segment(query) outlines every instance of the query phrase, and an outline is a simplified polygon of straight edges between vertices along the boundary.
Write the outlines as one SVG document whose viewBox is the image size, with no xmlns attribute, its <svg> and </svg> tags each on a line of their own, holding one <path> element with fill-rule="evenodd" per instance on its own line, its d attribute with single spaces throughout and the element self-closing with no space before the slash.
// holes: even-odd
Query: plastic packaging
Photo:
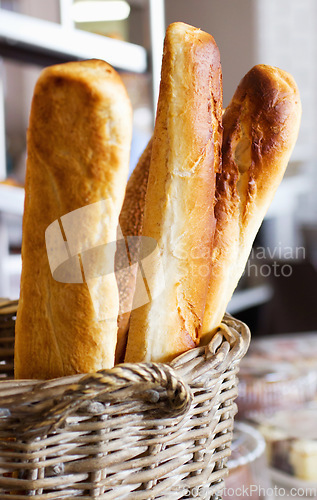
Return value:
<svg viewBox="0 0 317 500">
<path fill-rule="evenodd" d="M 302 337 L 295 335 L 274 336 L 261 339 L 252 339 L 249 351 L 240 366 L 239 379 L 239 394 L 237 401 L 239 419 L 253 419 L 263 415 L 270 415 L 279 410 L 299 408 L 305 403 L 313 400 L 316 396 L 317 380 L 317 334 L 307 334 Z"/>
<path fill-rule="evenodd" d="M 317 403 L 312 403 L 294 411 L 290 410 L 281 410 L 272 416 L 261 421 L 258 428 L 266 441 L 267 454 L 269 466 L 277 471 L 281 472 L 298 479 L 309 482 L 315 482 L 317 487 Z"/>
</svg>

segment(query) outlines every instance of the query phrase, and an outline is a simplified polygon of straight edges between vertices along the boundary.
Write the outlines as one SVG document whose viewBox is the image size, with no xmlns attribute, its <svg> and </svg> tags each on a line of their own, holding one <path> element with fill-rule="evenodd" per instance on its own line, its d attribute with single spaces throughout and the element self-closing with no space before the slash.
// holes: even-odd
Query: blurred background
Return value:
<svg viewBox="0 0 317 500">
<path fill-rule="evenodd" d="M 175 21 L 183 21 L 211 33 L 219 46 L 223 71 L 224 107 L 228 104 L 241 78 L 254 64 L 263 63 L 280 67 L 293 75 L 300 89 L 303 111 L 300 134 L 284 179 L 257 236 L 244 274 L 227 310 L 248 324 L 252 332 L 251 348 L 242 366 L 240 377 L 239 419 L 244 422 L 237 430 L 231 465 L 233 485 L 245 484 L 262 474 L 263 436 L 266 441 L 271 469 L 275 471 L 274 479 L 284 485 L 306 486 L 306 480 L 317 482 L 317 435 L 306 430 L 316 426 L 317 412 L 311 405 L 316 399 L 317 359 L 317 125 L 316 121 L 317 111 L 317 0 L 6 0 L 0 0 L 0 297 L 18 298 L 21 267 L 21 244 L 26 152 L 26 133 L 33 88 L 43 66 L 73 60 L 101 58 L 113 65 L 121 74 L 131 99 L 134 111 L 134 126 L 130 169 L 131 173 L 152 132 L 159 86 L 163 42 L 166 26 Z M 289 412 L 272 421 L 262 421 L 278 410 Z M 257 494 L 254 498 L 267 498 L 271 495 Z M 295 422 L 294 409 L 300 407 Z M 242 426 L 252 421 L 252 429 Z M 256 427 L 261 428 L 262 438 L 257 434 Z M 254 463 L 250 470 L 244 466 Z"/>
<path fill-rule="evenodd" d="M 166 27 L 172 21 L 183 21 L 205 30 L 213 35 L 220 49 L 223 72 L 224 106 L 228 103 L 239 81 L 254 64 L 263 63 L 274 65 L 288 71 L 295 77 L 301 93 L 303 113 L 300 135 L 284 180 L 257 237 L 246 271 L 230 304 L 229 310 L 248 322 L 255 334 L 317 329 L 317 309 L 315 305 L 317 294 L 317 199 L 316 195 L 317 179 L 315 136 L 317 110 L 316 95 L 317 66 L 316 61 L 317 36 L 316 32 L 317 8 L 315 0 L 222 0 L 172 0 L 44 0 L 0 0 L 0 181 L 0 296 L 17 297 L 19 293 L 21 218 L 23 207 L 23 189 L 17 188 L 24 183 L 26 151 L 26 130 L 34 85 L 43 66 L 65 61 L 95 57 L 105 59 L 121 73 L 128 90 L 134 109 L 134 128 L 130 170 L 132 171 L 152 132 L 159 86 L 163 39 Z"/>
</svg>

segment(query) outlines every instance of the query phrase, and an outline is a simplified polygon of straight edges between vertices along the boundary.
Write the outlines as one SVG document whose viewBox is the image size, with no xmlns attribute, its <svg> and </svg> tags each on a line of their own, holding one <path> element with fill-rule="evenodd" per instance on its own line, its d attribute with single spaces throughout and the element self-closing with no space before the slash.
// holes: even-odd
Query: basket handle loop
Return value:
<svg viewBox="0 0 317 500">
<path fill-rule="evenodd" d="M 154 363 L 126 363 L 107 370 L 103 370 L 83 376 L 78 383 L 69 386 L 58 403 L 53 405 L 42 420 L 42 427 L 50 426 L 51 430 L 60 427 L 70 413 L 77 410 L 88 402 L 96 402 L 106 403 L 142 400 L 153 405 L 153 409 L 159 411 L 169 417 L 182 416 L 186 414 L 192 401 L 192 394 L 190 389 L 173 368 L 166 364 Z"/>
</svg>

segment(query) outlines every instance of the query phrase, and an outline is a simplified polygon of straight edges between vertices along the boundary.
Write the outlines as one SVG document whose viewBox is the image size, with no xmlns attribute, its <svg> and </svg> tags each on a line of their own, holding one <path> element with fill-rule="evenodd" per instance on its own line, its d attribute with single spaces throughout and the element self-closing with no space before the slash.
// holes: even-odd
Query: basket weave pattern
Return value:
<svg viewBox="0 0 317 500">
<path fill-rule="evenodd" d="M 219 331 L 206 347 L 198 347 L 178 357 L 170 364 L 124 364 L 92 374 L 67 377 L 46 381 L 12 381 L 13 366 L 14 322 L 17 304 L 3 302 L 0 306 L 0 499 L 22 500 L 31 496 L 37 499 L 125 499 L 130 500 L 200 498 L 220 498 L 231 444 L 239 363 L 247 349 L 250 337 L 249 331 L 245 325 L 227 316 Z"/>
</svg>

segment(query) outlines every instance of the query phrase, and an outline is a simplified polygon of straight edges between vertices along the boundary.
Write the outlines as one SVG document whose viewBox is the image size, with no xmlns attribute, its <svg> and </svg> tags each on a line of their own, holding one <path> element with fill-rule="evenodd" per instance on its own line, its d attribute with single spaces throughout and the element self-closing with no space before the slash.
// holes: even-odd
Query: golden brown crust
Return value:
<svg viewBox="0 0 317 500">
<path fill-rule="evenodd" d="M 99 246 L 100 253 L 96 259 L 96 266 L 101 264 L 106 252 L 108 242 L 115 242 L 118 219 L 123 200 L 128 168 L 132 121 L 131 106 L 124 87 L 118 74 L 104 61 L 91 60 L 80 62 L 75 62 L 49 67 L 43 71 L 35 87 L 28 132 L 28 152 L 25 205 L 23 224 L 21 295 L 16 323 L 15 374 L 17 378 L 51 378 L 77 373 L 88 372 L 113 365 L 116 339 L 118 302 L 115 277 L 107 279 L 95 277 L 85 283 L 62 283 L 53 279 L 46 250 L 45 235 L 48 227 L 57 219 L 63 227 L 69 250 L 76 257 L 84 249 Z M 67 215 L 77 209 L 94 205 L 86 227 L 80 224 L 86 220 L 81 218 L 75 226 L 66 227 Z M 49 244 L 54 249 L 57 242 L 53 239 Z M 113 320 L 102 319 L 108 315 L 113 315 Z M 110 201 L 105 210 L 104 199 Z"/>
<path fill-rule="evenodd" d="M 116 351 L 116 363 L 123 362 L 127 339 L 127 334 L 132 305 L 136 279 L 138 256 L 140 248 L 140 239 L 128 238 L 126 237 L 140 237 L 142 232 L 145 198 L 147 187 L 151 155 L 152 147 L 152 137 L 139 160 L 128 181 L 124 200 L 119 219 L 120 228 L 125 239 L 125 244 L 119 247 L 116 256 L 116 274 L 119 296 L 118 337 Z M 129 267 L 125 266 L 127 253 L 128 248 Z"/>
<path fill-rule="evenodd" d="M 219 170 L 221 137 L 222 89 L 220 58 L 218 49 L 212 36 L 197 29 L 182 23 L 174 23 L 168 27 L 164 45 L 160 91 L 154 134 L 148 186 L 146 197 L 142 236 L 153 238 L 158 244 L 158 259 L 152 263 L 146 276 L 152 297 L 150 302 L 132 311 L 125 361 L 166 361 L 196 345 L 199 341 L 210 272 L 210 252 L 214 227 L 214 210 L 215 172 Z M 164 283 L 161 263 L 164 271 Z"/>
<path fill-rule="evenodd" d="M 278 186 L 282 179 L 298 135 L 301 113 L 300 96 L 294 79 L 287 73 L 277 68 L 265 65 L 257 65 L 248 72 L 242 80 L 223 116 L 223 126 L 222 173 L 217 176 L 215 215 L 217 219 L 212 260 L 212 269 L 203 327 L 205 342 L 209 339 L 209 332 L 213 332 L 220 323 L 233 292 L 242 274 L 256 234 Z"/>
</svg>

